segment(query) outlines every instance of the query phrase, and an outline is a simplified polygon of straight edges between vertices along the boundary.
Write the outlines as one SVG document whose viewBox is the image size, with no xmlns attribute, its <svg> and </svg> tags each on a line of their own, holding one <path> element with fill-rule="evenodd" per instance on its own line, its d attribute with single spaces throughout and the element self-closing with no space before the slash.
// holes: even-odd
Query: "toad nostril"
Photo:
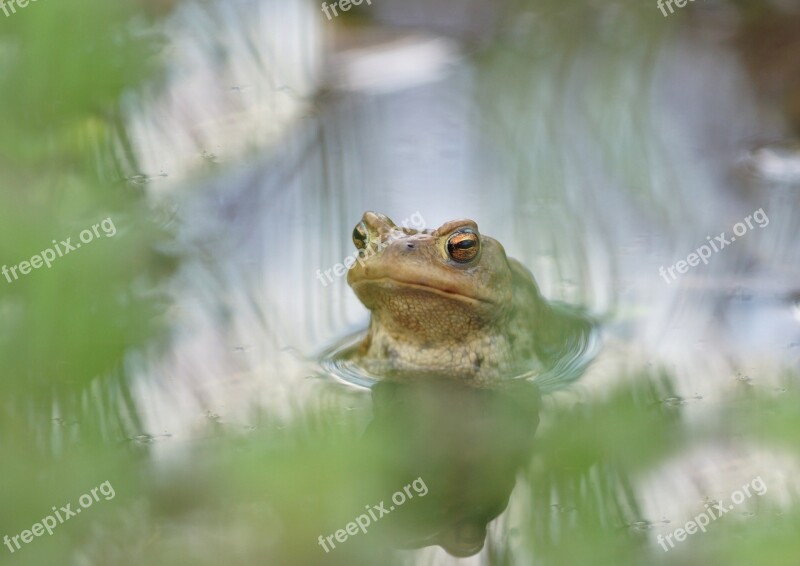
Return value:
<svg viewBox="0 0 800 566">
<path fill-rule="evenodd" d="M 415 248 L 415 244 L 409 242 L 409 243 L 406 244 L 408 249 L 413 249 Z"/>
</svg>

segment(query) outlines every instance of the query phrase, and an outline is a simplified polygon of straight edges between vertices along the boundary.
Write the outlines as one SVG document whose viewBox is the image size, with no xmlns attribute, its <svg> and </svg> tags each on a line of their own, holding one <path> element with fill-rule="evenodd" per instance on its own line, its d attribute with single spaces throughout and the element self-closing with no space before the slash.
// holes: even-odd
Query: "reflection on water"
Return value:
<svg viewBox="0 0 800 566">
<path fill-rule="evenodd" d="M 408 478 L 421 476 L 430 492 L 413 507 L 403 508 L 402 512 L 392 516 L 391 539 L 393 544 L 409 549 L 438 544 L 455 556 L 470 556 L 483 548 L 488 523 L 505 510 L 518 473 L 527 461 L 534 447 L 534 436 L 539 420 L 539 392 L 533 384 L 515 381 L 496 391 L 476 390 L 451 382 L 434 380 L 415 384 L 381 383 L 372 388 L 373 418 L 366 430 L 365 437 L 384 449 L 378 452 L 377 472 L 387 479 L 389 484 L 403 485 Z"/>
</svg>

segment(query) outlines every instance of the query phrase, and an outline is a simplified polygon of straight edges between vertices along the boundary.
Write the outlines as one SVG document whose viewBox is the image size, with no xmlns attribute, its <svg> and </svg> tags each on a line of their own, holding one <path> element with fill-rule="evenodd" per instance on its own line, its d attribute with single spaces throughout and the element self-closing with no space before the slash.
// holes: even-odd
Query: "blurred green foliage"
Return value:
<svg viewBox="0 0 800 566">
<path fill-rule="evenodd" d="M 168 236 L 154 219 L 141 190 L 124 179 L 137 171 L 121 116 L 120 101 L 129 92 L 157 78 L 157 60 L 151 55 L 158 43 L 132 1 L 78 0 L 67 3 L 43 1 L 30 4 L 9 17 L 0 16 L 0 265 L 13 266 L 70 237 L 75 245 L 80 231 L 111 217 L 118 233 L 112 238 L 102 237 L 12 282 L 0 277 L 0 364 L 2 375 L 0 382 L 0 534 L 15 535 L 49 513 L 52 505 L 75 504 L 79 496 L 108 479 L 117 488 L 118 498 L 92 509 L 93 520 L 77 518 L 62 526 L 60 534 L 27 546 L 12 556 L 4 546 L 0 563 L 63 563 L 97 523 L 136 494 L 138 450 L 119 450 L 126 428 L 137 422 L 129 382 L 122 369 L 125 353 L 157 337 L 163 301 L 152 288 L 173 268 L 175 260 L 158 251 Z"/>
<path fill-rule="evenodd" d="M 4 277 L 0 282 L 0 306 L 5 323 L 0 334 L 0 357 L 9 378 L 0 381 L 0 392 L 32 397 L 46 416 L 73 395 L 79 395 L 93 379 L 117 370 L 125 350 L 155 336 L 153 323 L 161 305 L 135 288 L 152 288 L 173 262 L 154 250 L 164 236 L 154 221 L 140 190 L 123 179 L 136 171 L 121 117 L 120 99 L 154 73 L 153 38 L 142 32 L 131 3 L 81 0 L 67 4 L 35 3 L 0 21 L 0 156 L 0 262 L 11 267 L 68 238 L 77 243 L 80 231 L 110 217 L 118 231 L 113 238 L 102 237 L 44 267 L 9 283 Z"/>
</svg>

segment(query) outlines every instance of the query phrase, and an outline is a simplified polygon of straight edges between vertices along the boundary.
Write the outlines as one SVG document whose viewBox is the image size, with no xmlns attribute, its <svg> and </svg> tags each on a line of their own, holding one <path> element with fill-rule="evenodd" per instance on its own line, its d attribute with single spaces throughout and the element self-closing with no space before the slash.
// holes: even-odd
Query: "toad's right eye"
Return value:
<svg viewBox="0 0 800 566">
<path fill-rule="evenodd" d="M 473 261 L 479 255 L 480 249 L 480 240 L 478 235 L 470 229 L 465 229 L 457 232 L 450 237 L 447 243 L 447 251 L 449 256 L 455 261 L 459 263 L 467 263 Z"/>
</svg>

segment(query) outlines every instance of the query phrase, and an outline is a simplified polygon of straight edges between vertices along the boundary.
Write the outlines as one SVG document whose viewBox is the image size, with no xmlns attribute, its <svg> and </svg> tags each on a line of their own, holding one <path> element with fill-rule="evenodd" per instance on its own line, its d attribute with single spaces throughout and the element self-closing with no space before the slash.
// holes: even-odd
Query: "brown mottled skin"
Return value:
<svg viewBox="0 0 800 566">
<path fill-rule="evenodd" d="M 510 377 L 523 370 L 541 367 L 542 353 L 550 351 L 537 328 L 551 318 L 551 306 L 542 298 L 532 275 L 518 262 L 507 257 L 501 243 L 479 234 L 477 224 L 471 220 L 451 220 L 435 230 L 415 230 L 397 226 L 386 216 L 368 211 L 354 232 L 354 241 L 359 249 L 367 250 L 348 273 L 348 282 L 360 300 L 372 312 L 368 333 L 354 357 L 372 373 L 389 377 L 448 377 L 483 386 L 505 376 Z M 476 255 L 460 264 L 447 249 L 454 235 L 464 235 L 475 241 L 465 253 Z"/>
</svg>

